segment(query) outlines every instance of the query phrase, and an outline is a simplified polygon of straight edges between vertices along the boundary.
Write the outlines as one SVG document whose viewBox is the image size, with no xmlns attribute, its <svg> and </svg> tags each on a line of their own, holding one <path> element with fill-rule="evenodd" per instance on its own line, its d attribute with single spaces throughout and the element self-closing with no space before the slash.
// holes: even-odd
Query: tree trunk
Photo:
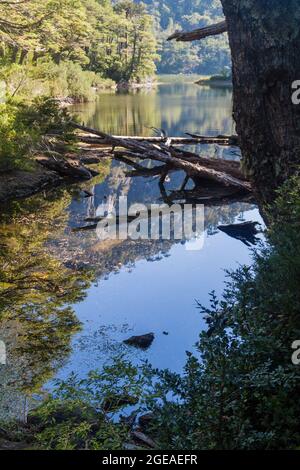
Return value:
<svg viewBox="0 0 300 470">
<path fill-rule="evenodd" d="M 19 60 L 19 65 L 23 65 L 24 62 L 28 54 L 28 51 L 23 49 L 21 52 Z"/>
<path fill-rule="evenodd" d="M 300 161 L 300 105 L 292 104 L 292 83 L 296 80 L 300 80 L 300 0 L 221 0 L 226 18 L 233 63 L 234 115 L 243 156 L 244 168 L 254 183 L 262 200 L 269 201 L 274 197 L 274 191 L 286 178 L 295 173 Z"/>
</svg>

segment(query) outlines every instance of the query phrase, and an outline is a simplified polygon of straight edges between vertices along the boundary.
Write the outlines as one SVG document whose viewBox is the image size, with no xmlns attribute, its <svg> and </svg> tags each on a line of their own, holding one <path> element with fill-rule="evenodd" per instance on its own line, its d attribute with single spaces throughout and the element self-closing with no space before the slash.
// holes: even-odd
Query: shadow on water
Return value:
<svg viewBox="0 0 300 470">
<path fill-rule="evenodd" d="M 124 163 L 106 162 L 100 165 L 100 176 L 91 183 L 52 191 L 10 204 L 2 213 L 0 229 L 0 338 L 7 346 L 7 365 L 0 365 L 1 396 L 0 401 L 1 415 L 7 417 L 13 414 L 25 416 L 28 405 L 27 400 L 55 377 L 64 378 L 73 370 L 81 377 L 89 370 L 100 366 L 117 352 L 126 352 L 133 361 L 148 359 L 156 366 L 180 371 L 184 363 L 186 350 L 191 350 L 204 323 L 195 308 L 195 298 L 205 304 L 212 289 L 221 294 L 225 277 L 224 269 L 235 268 L 237 263 L 251 263 L 251 252 L 246 245 L 219 230 L 217 226 L 246 221 L 261 221 L 257 208 L 250 202 L 239 201 L 205 206 L 204 244 L 200 251 L 188 251 L 185 244 L 177 240 L 98 240 L 96 231 L 74 232 L 73 228 L 78 226 L 87 218 L 95 216 L 97 207 L 105 200 L 114 206 L 119 196 L 126 196 L 129 203 L 163 203 L 157 177 L 131 177 L 127 175 L 128 168 Z M 214 132 L 231 133 L 233 128 L 231 117 L 231 92 L 226 90 L 209 90 L 193 85 L 161 85 L 157 90 L 133 95 L 101 95 L 96 103 L 75 107 L 85 123 L 116 134 L 150 134 L 150 126 L 165 128 L 170 135 L 180 135 L 184 131 L 205 133 Z M 149 351 L 141 352 L 124 345 L 122 341 L 133 334 L 143 334 L 151 331 L 155 332 L 155 340 Z M 183 174 L 175 171 L 166 185 L 166 191 L 170 192 L 181 186 Z M 231 150 L 215 148 L 214 155 L 226 157 Z M 94 196 L 87 198 L 81 189 L 89 189 Z"/>
</svg>

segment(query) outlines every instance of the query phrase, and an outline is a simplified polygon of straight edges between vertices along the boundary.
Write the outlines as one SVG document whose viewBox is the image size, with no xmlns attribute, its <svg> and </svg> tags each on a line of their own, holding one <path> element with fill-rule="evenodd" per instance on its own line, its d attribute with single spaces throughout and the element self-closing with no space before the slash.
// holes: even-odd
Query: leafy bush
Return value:
<svg viewBox="0 0 300 470">
<path fill-rule="evenodd" d="M 17 168 L 27 169 L 31 167 L 30 158 L 42 142 L 44 134 L 52 133 L 65 142 L 70 142 L 75 139 L 73 130 L 69 124 L 70 119 L 66 110 L 60 109 L 55 100 L 46 98 L 37 98 L 31 104 L 19 103 L 11 101 L 0 105 L 1 120 L 0 121 L 0 170 L 5 171 Z"/>
<path fill-rule="evenodd" d="M 101 78 L 102 76 L 94 72 L 83 70 L 79 64 L 69 61 L 63 61 L 59 65 L 49 60 L 41 60 L 35 65 L 30 64 L 24 65 L 13 64 L 0 68 L 0 78 L 6 82 L 9 94 L 24 99 L 43 96 L 62 99 L 70 98 L 77 102 L 83 102 L 95 100 L 97 89 L 113 88 L 114 84 L 113 80 Z"/>
<path fill-rule="evenodd" d="M 80 380 L 73 374 L 66 381 L 59 382 L 53 395 L 38 408 L 29 415 L 28 421 L 30 429 L 35 435 L 40 446 L 46 449 L 91 449 L 95 450 L 104 449 L 121 449 L 129 436 L 130 428 L 125 422 L 117 423 L 112 417 L 123 407 L 136 402 L 136 397 L 140 397 L 146 380 L 139 374 L 138 369 L 122 358 L 116 358 L 113 364 L 105 366 L 101 372 L 94 371 L 90 372 L 87 378 Z"/>
<path fill-rule="evenodd" d="M 210 308 L 199 307 L 206 316 L 208 329 L 200 334 L 198 346 L 199 359 L 191 355 L 188 359 L 183 377 L 166 371 L 158 372 L 159 383 L 157 387 L 163 399 L 163 404 L 152 403 L 151 407 L 156 420 L 153 426 L 161 448 L 190 449 L 288 449 L 300 447 L 299 417 L 300 407 L 297 399 L 300 389 L 300 370 L 292 362 L 292 343 L 300 338 L 300 295 L 299 290 L 300 266 L 300 178 L 293 178 L 280 190 L 275 206 L 269 209 L 270 230 L 267 235 L 268 243 L 255 254 L 253 268 L 242 267 L 230 275 L 223 299 L 219 302 L 213 294 Z M 165 399 L 171 392 L 177 399 L 170 401 Z"/>
<path fill-rule="evenodd" d="M 40 447 L 55 449 L 69 448 L 122 449 L 130 434 L 130 425 L 121 421 L 116 423 L 115 415 L 129 404 L 135 403 L 136 412 L 151 412 L 151 421 L 146 432 L 155 440 L 157 448 L 185 450 L 220 449 L 232 450 L 241 449 L 295 449 L 300 447 L 299 413 L 300 369 L 292 363 L 292 343 L 300 338 L 300 177 L 295 177 L 284 185 L 268 215 L 270 224 L 266 242 L 255 254 L 252 268 L 245 266 L 230 274 L 223 297 L 220 301 L 212 293 L 210 308 L 198 306 L 206 316 L 207 330 L 202 332 L 197 345 L 198 355 L 189 354 L 183 375 L 153 369 L 148 365 L 138 368 L 122 358 L 100 372 L 92 371 L 86 379 L 80 380 L 73 374 L 67 381 L 60 383 L 55 393 L 32 414 L 29 421 Z"/>
</svg>

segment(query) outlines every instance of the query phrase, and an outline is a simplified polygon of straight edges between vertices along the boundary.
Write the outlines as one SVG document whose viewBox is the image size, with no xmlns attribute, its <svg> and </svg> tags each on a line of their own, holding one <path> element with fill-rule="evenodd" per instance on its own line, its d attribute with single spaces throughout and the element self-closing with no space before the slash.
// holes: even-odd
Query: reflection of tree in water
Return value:
<svg viewBox="0 0 300 470">
<path fill-rule="evenodd" d="M 117 195 L 128 195 L 130 202 L 163 202 L 158 200 L 159 192 L 157 181 L 128 178 L 124 171 L 124 166 L 114 166 L 109 176 L 104 183 L 96 185 L 93 198 L 83 198 L 78 191 L 61 189 L 47 194 L 47 200 L 42 196 L 36 196 L 21 203 L 13 203 L 9 209 L 2 217 L 0 228 L 0 338 L 6 342 L 9 361 L 8 366 L 1 366 L 1 394 L 0 398 L 2 413 L 8 414 L 13 411 L 19 415 L 22 402 L 18 390 L 29 395 L 38 390 L 53 374 L 56 369 L 69 354 L 72 336 L 81 327 L 70 305 L 82 300 L 94 276 L 90 271 L 91 267 L 96 273 L 97 278 L 106 278 L 111 272 L 117 272 L 123 267 L 132 270 L 138 260 L 157 261 L 169 255 L 171 248 L 179 241 L 139 240 L 113 240 L 101 241 L 97 239 L 95 231 L 78 233 L 72 232 L 71 227 L 93 211 L 101 199 L 103 191 L 115 201 Z M 231 223 L 241 211 L 249 209 L 249 205 L 236 203 L 231 205 L 205 207 L 205 230 L 212 235 L 219 224 Z M 84 188 L 92 189 L 94 182 L 90 186 L 85 183 Z M 109 164 L 104 172 L 108 174 Z"/>
<path fill-rule="evenodd" d="M 59 257 L 68 267 L 77 268 L 88 266 L 93 267 L 99 278 L 105 278 L 112 272 L 117 273 L 124 265 L 131 271 L 134 267 L 135 263 L 140 260 L 157 261 L 168 255 L 173 245 L 181 242 L 177 240 L 108 240 L 102 241 L 98 239 L 95 230 L 79 232 L 73 232 L 71 227 L 88 224 L 84 219 L 89 216 L 89 206 L 86 202 L 85 206 L 76 206 L 70 214 L 69 226 L 62 239 L 51 241 L 48 246 L 52 254 Z M 128 166 L 114 162 L 109 175 L 103 184 L 96 186 L 94 199 L 95 207 L 102 203 L 104 196 L 110 206 L 116 205 L 118 197 L 127 195 L 128 205 L 136 203 L 148 204 L 155 203 L 163 204 L 163 199 L 157 178 L 129 178 L 126 173 Z M 235 218 L 245 211 L 250 210 L 254 205 L 241 202 L 228 203 L 224 204 L 205 205 L 205 213 L 204 228 L 208 235 L 212 235 L 216 232 L 218 225 L 233 223 Z M 178 186 L 183 176 L 179 171 L 172 173 L 170 187 Z"/>
<path fill-rule="evenodd" d="M 73 108 L 75 112 L 81 120 L 92 127 L 99 129 L 111 134 L 130 135 L 151 135 L 150 127 L 158 125 L 161 121 L 161 113 L 159 105 L 156 100 L 156 91 L 144 89 L 137 92 L 114 94 L 115 93 L 101 94 L 98 101 L 82 105 L 78 105 Z"/>
<path fill-rule="evenodd" d="M 89 126 L 114 135 L 153 135 L 151 127 L 164 128 L 169 135 L 180 136 L 185 132 L 197 132 L 205 135 L 228 134 L 234 134 L 234 126 L 232 116 L 232 91 L 228 89 L 212 89 L 192 84 L 174 83 L 160 86 L 155 90 L 146 91 L 142 90 L 136 93 L 102 95 L 97 102 L 77 106 L 73 108 L 81 120 Z M 203 151 L 208 152 L 210 147 L 206 147 Z"/>
<path fill-rule="evenodd" d="M 85 291 L 89 284 L 90 275 L 86 272 L 66 269 L 59 260 L 48 253 L 44 246 L 45 241 L 51 236 L 59 236 L 68 220 L 65 210 L 71 200 L 71 195 L 65 190 L 61 190 L 45 200 L 40 195 L 20 204 L 16 202 L 2 218 L 0 229 L 0 337 L 6 342 L 8 361 L 7 366 L 2 366 L 1 381 L 1 409 L 5 412 L 10 402 L 15 400 L 14 390 L 32 391 L 37 390 L 51 375 L 57 363 L 67 356 L 70 350 L 70 338 L 79 328 L 79 324 L 72 310 L 68 305 L 83 299 Z"/>
</svg>

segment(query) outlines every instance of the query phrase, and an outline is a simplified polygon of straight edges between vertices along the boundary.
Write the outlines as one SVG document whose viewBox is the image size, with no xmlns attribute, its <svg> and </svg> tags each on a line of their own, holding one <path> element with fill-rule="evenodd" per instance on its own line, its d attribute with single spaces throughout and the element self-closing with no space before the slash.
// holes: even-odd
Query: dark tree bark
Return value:
<svg viewBox="0 0 300 470">
<path fill-rule="evenodd" d="M 221 0 L 226 18 L 233 63 L 234 115 L 243 156 L 244 168 L 254 183 L 262 199 L 268 201 L 274 196 L 274 190 L 291 175 L 295 173 L 300 162 L 300 105 L 292 104 L 292 83 L 296 80 L 300 80 L 300 0 Z"/>
</svg>

